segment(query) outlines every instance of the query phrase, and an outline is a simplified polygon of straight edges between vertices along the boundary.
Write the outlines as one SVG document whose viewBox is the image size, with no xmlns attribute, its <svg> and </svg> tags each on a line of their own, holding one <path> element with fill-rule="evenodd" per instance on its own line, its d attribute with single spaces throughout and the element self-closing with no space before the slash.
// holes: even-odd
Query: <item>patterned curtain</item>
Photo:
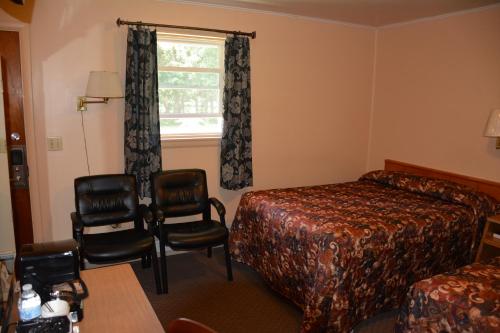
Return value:
<svg viewBox="0 0 500 333">
<path fill-rule="evenodd" d="M 143 27 L 137 27 L 137 29 L 129 28 L 127 43 L 125 112 L 125 138 L 124 142 L 125 162 L 125 174 L 136 174 L 139 197 L 151 197 L 150 175 L 161 170 L 161 149 L 159 116 L 157 57 L 157 39 L 156 32 Z"/>
<path fill-rule="evenodd" d="M 228 36 L 225 42 L 225 83 L 223 99 L 223 132 L 221 142 L 220 175 L 220 186 L 225 189 L 236 190 L 253 185 L 251 135 L 251 100 L 250 77 L 250 45 L 248 37 L 232 36 Z"/>
</svg>

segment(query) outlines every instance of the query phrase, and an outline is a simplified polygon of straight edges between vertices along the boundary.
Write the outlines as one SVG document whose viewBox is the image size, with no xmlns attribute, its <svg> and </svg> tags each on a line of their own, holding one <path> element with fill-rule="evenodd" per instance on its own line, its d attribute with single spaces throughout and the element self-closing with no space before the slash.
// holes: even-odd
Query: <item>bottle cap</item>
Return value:
<svg viewBox="0 0 500 333">
<path fill-rule="evenodd" d="M 25 284 L 22 286 L 22 290 L 24 291 L 28 291 L 32 289 L 32 284 Z"/>
</svg>

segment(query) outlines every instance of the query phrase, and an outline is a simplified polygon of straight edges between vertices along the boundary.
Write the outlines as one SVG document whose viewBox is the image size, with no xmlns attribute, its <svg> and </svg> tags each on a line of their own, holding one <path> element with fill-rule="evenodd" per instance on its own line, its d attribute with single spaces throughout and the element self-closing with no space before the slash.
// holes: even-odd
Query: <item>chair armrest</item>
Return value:
<svg viewBox="0 0 500 333">
<path fill-rule="evenodd" d="M 217 211 L 218 214 L 220 219 L 220 221 L 225 227 L 225 218 L 226 210 L 223 204 L 217 198 L 211 197 L 213 198 L 209 198 L 209 200 L 210 204 L 214 206 Z"/>
<path fill-rule="evenodd" d="M 145 204 L 140 204 L 139 207 L 139 213 L 142 218 L 148 225 L 155 221 L 155 219 L 152 212 L 151 211 Z"/>
<path fill-rule="evenodd" d="M 163 223 L 165 221 L 165 217 L 163 211 L 152 204 L 149 207 L 149 209 L 152 213 L 155 220 L 156 221 L 159 223 Z"/>
<path fill-rule="evenodd" d="M 73 230 L 80 232 L 82 232 L 84 228 L 84 226 L 80 216 L 77 212 L 72 212 L 71 214 L 71 218 L 72 222 Z"/>
<path fill-rule="evenodd" d="M 72 226 L 73 233 L 73 237 L 78 243 L 80 247 L 82 244 L 82 240 L 84 228 L 84 226 L 80 216 L 77 212 L 72 212 L 71 214 Z"/>
</svg>

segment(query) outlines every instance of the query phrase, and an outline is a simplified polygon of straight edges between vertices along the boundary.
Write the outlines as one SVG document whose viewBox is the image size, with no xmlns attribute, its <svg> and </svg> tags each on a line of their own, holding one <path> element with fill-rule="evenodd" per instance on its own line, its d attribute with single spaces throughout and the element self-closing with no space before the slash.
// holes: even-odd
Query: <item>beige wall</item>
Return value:
<svg viewBox="0 0 500 333">
<path fill-rule="evenodd" d="M 375 87 L 371 142 L 368 165 L 370 169 L 383 167 L 383 159 L 390 158 L 493 180 L 500 181 L 500 151 L 494 149 L 494 139 L 482 137 L 483 132 L 490 110 L 500 107 L 500 6 L 488 9 L 436 19 L 383 28 L 378 31 L 376 62 Z"/>
<path fill-rule="evenodd" d="M 0 70 L 0 258 L 4 255 L 12 255 L 15 251 L 14 229 L 13 226 L 12 211 L 10 190 L 9 171 L 8 158 L 6 146 L 6 137 L 4 112 L 3 85 L 2 74 Z M 3 61 L 0 58 L 0 69 Z"/>
<path fill-rule="evenodd" d="M 43 190 L 44 205 L 50 208 L 53 239 L 71 238 L 69 214 L 74 208 L 73 178 L 86 174 L 80 114 L 75 111 L 76 97 L 84 92 L 89 70 L 117 70 L 124 79 L 126 27 L 118 28 L 114 22 L 118 16 L 125 19 L 246 31 L 257 30 L 257 39 L 251 41 L 253 146 L 255 189 L 326 183 L 355 179 L 364 171 L 366 164 L 373 67 L 374 33 L 373 29 L 282 16 L 156 1 L 110 0 L 105 1 L 77 0 L 36 1 L 31 28 L 31 46 L 35 113 L 44 119 L 40 123 L 47 136 L 62 136 L 64 150 L 47 153 L 44 135 L 37 138 L 47 160 L 47 186 Z M 123 171 L 123 99 L 105 105 L 91 105 L 84 115 L 88 140 L 91 169 L 93 174 Z M 164 168 L 202 167 L 208 171 L 211 195 L 220 197 L 227 204 L 229 221 L 233 216 L 241 194 L 218 189 L 218 146 L 201 147 L 167 148 L 163 150 Z"/>
<path fill-rule="evenodd" d="M 494 140 L 481 137 L 490 108 L 500 107 L 500 45 L 498 41 L 500 26 L 500 7 L 480 11 L 379 29 L 375 56 L 375 31 L 368 28 L 275 15 L 157 1 L 121 0 L 37 1 L 31 27 L 31 55 L 35 130 L 42 217 L 51 221 L 51 238 L 58 239 L 72 237 L 68 214 L 74 209 L 73 178 L 86 174 L 80 114 L 75 111 L 76 97 L 84 92 L 89 70 L 116 70 L 124 80 L 126 28 L 114 25 L 116 18 L 247 31 L 257 30 L 257 38 L 251 42 L 253 142 L 255 189 L 328 183 L 355 179 L 367 169 L 381 168 L 386 157 L 500 181 L 499 165 L 500 153 L 494 149 Z M 92 174 L 123 171 L 123 100 L 116 100 L 107 105 L 91 105 L 88 112 L 84 113 Z M 221 198 L 228 208 L 228 220 L 232 220 L 241 192 L 222 191 L 218 186 L 218 145 L 187 147 L 167 147 L 163 149 L 164 169 L 199 167 L 207 170 L 211 195 Z M 45 136 L 63 136 L 64 150 L 56 152 L 46 152 Z"/>
<path fill-rule="evenodd" d="M 376 71 L 373 110 L 370 115 L 374 44 L 374 30 L 285 17 L 153 1 L 107 0 L 38 0 L 32 27 L 16 21 L 0 10 L 0 29 L 19 30 L 21 40 L 28 149 L 30 153 L 32 208 L 36 241 L 71 237 L 69 213 L 74 209 L 72 179 L 86 173 L 79 114 L 75 112 L 75 98 L 84 92 L 88 71 L 97 69 L 118 70 L 124 78 L 125 28 L 117 28 L 113 22 L 119 16 L 128 19 L 244 30 L 257 30 L 258 39 L 252 41 L 253 120 L 255 188 L 264 188 L 324 183 L 355 179 L 366 169 L 382 168 L 385 157 L 480 177 L 500 181 L 500 151 L 494 149 L 494 139 L 481 137 L 490 109 L 500 107 L 500 7 L 458 15 L 379 29 L 377 35 Z M 114 101 L 106 106 L 90 106 L 85 116 L 92 173 L 122 172 L 123 168 L 122 146 L 123 101 Z M 163 149 L 165 168 L 200 167 L 208 171 L 211 194 L 219 197 L 226 203 L 231 221 L 241 193 L 221 190 L 218 186 L 218 146 Z M 0 253 L 13 249 L 12 229 L 4 224 L 0 229 Z M 46 152 L 46 135 L 64 137 L 64 151 Z M 33 64 L 34 113 L 31 106 L 31 60 Z M 372 121 L 370 145 L 368 141 L 370 117 Z M 0 211 L 6 214 L 10 205 Z"/>
</svg>

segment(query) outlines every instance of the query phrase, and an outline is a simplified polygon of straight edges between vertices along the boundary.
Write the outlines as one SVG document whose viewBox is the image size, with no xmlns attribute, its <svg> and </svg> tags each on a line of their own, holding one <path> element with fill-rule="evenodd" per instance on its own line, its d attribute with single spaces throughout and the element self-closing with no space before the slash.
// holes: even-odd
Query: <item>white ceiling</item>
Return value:
<svg viewBox="0 0 500 333">
<path fill-rule="evenodd" d="M 461 11 L 486 6 L 500 2 L 500 0 L 206 0 L 202 1 L 184 1 L 251 9 L 304 16 L 372 26 L 381 26 Z"/>
</svg>

